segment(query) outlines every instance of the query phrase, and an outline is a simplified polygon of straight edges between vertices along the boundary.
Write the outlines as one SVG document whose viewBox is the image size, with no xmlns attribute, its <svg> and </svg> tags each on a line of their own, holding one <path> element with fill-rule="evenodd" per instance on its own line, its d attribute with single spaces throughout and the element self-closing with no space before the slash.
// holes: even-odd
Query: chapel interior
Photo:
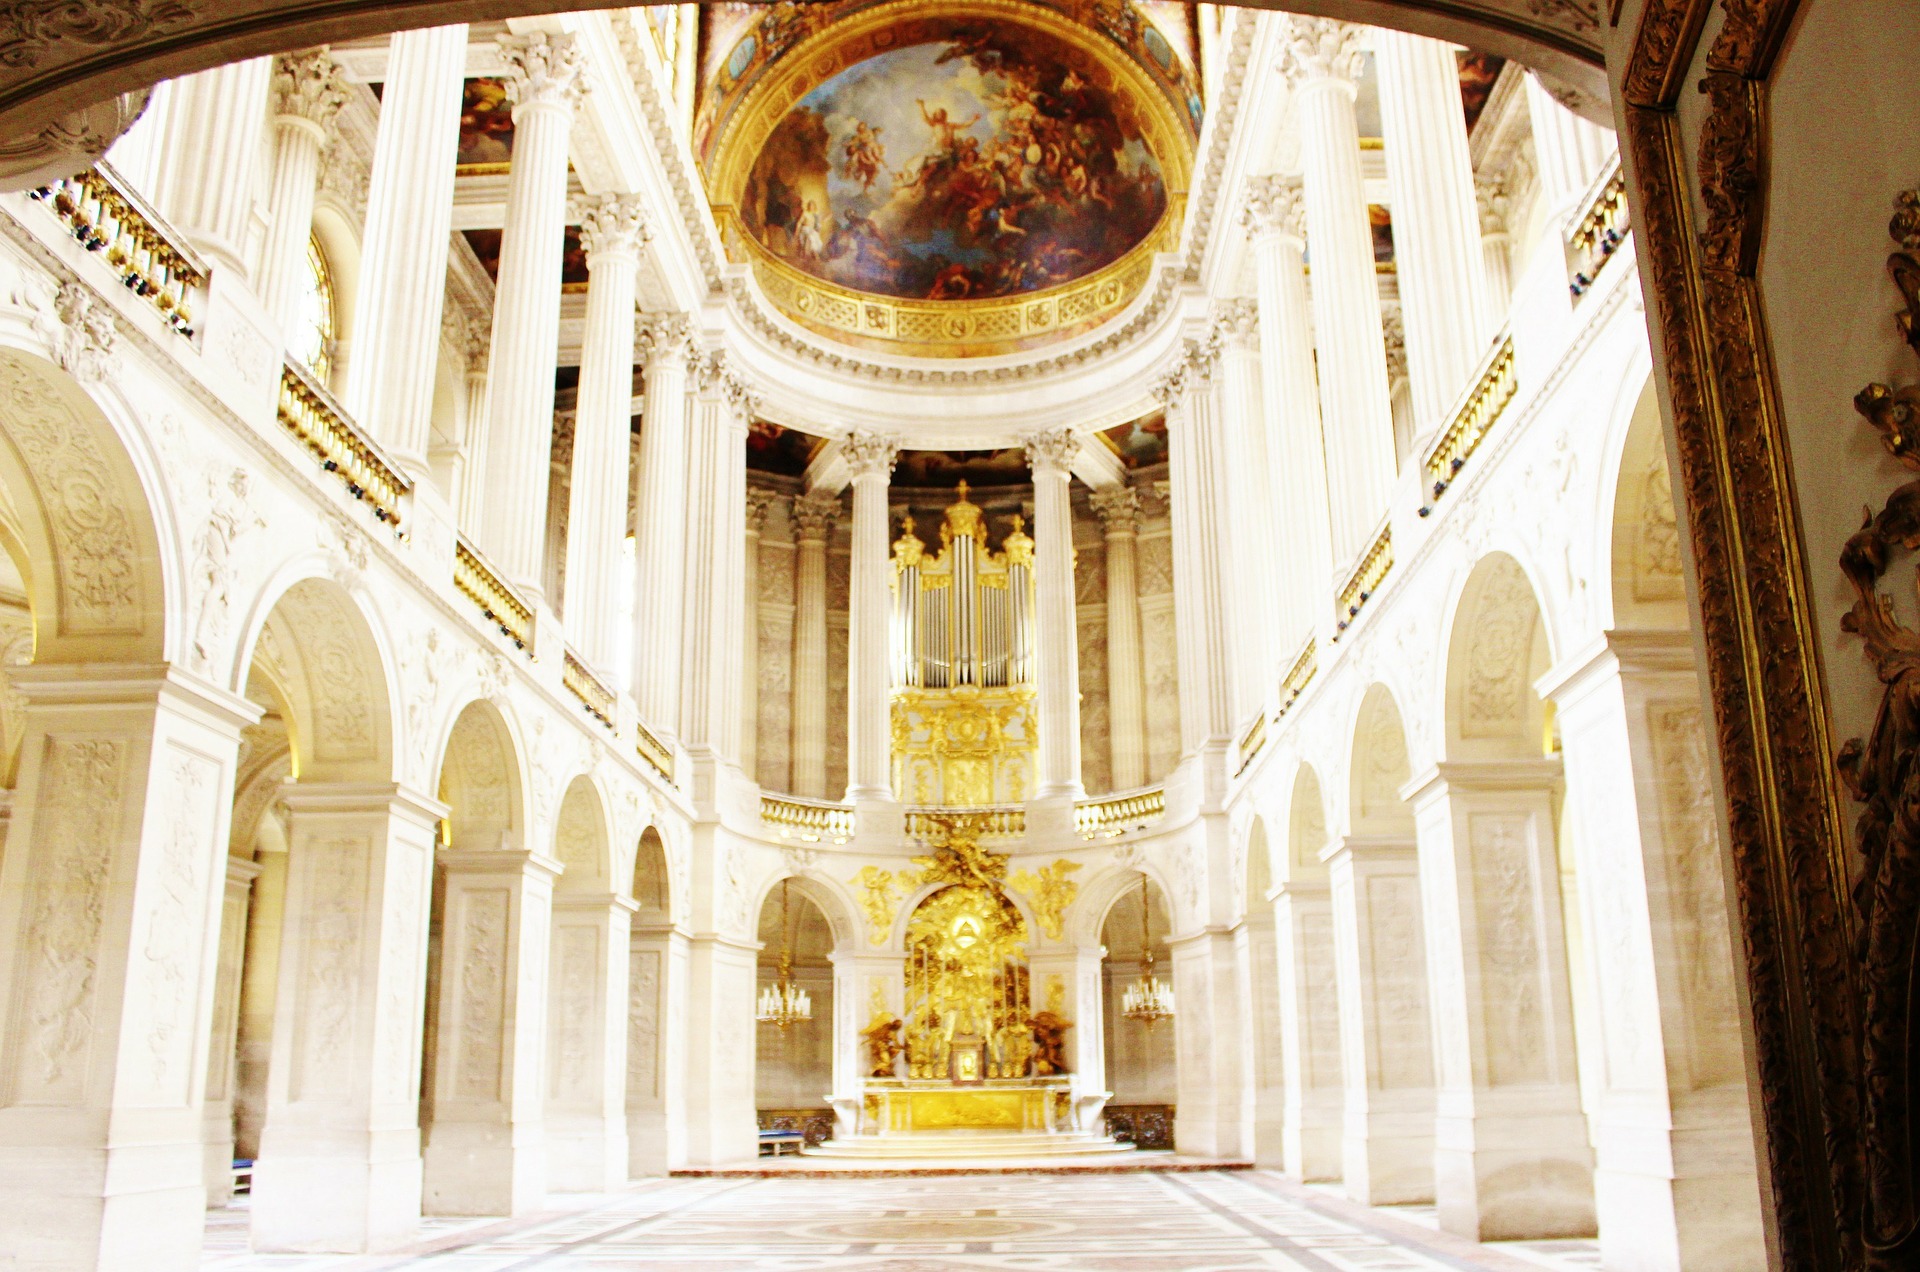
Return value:
<svg viewBox="0 0 1920 1272">
<path fill-rule="evenodd" d="M 1920 46 L 1920 16 L 1861 0 L 1286 0 L 1301 11 L 1160 0 L 777 0 L 538 11 L 537 3 L 110 3 L 0 8 L 0 1269 L 28 1272 L 389 1267 L 1856 1269 L 1920 1268 L 1920 1071 L 1908 1046 L 1920 912 L 1920 650 L 1901 550 L 1919 544 L 1920 130 L 1900 73 Z"/>
</svg>

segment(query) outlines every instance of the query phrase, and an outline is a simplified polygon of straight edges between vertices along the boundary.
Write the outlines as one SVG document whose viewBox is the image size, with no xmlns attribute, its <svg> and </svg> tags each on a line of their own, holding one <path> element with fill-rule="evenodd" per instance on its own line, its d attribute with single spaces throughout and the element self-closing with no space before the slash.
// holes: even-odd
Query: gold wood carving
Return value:
<svg viewBox="0 0 1920 1272">
<path fill-rule="evenodd" d="M 1868 1267 L 1860 1241 L 1859 1053 L 1849 911 L 1832 752 L 1798 520 L 1763 306 L 1752 268 L 1765 210 L 1764 87 L 1795 0 L 1738 0 L 1710 54 L 1706 92 L 1712 114 L 1697 148 L 1706 233 L 1697 240 L 1677 100 L 1687 84 L 1709 0 L 1648 0 L 1622 80 L 1634 215 L 1642 238 L 1696 571 L 1708 675 L 1728 809 L 1734 888 L 1740 910 L 1761 1109 L 1765 1122 L 1777 1256 L 1786 1268 Z"/>
<path fill-rule="evenodd" d="M 1049 939 L 1058 940 L 1062 937 L 1065 912 L 1077 892 L 1077 884 L 1068 876 L 1081 868 L 1081 863 L 1061 858 L 1037 871 L 1022 870 L 1012 874 L 1008 881 L 1010 887 L 1028 898 L 1043 931 Z"/>
<path fill-rule="evenodd" d="M 881 946 L 886 944 L 891 933 L 895 910 L 895 877 L 893 873 L 868 864 L 861 869 L 852 881 L 858 889 L 858 900 L 869 922 L 869 939 L 871 944 Z"/>
</svg>

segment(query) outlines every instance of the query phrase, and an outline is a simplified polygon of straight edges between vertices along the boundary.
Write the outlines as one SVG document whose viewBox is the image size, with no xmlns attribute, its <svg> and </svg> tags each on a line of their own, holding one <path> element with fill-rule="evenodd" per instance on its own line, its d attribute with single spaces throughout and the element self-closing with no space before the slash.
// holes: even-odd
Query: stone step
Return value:
<svg viewBox="0 0 1920 1272">
<path fill-rule="evenodd" d="M 1123 1154 L 1135 1151 L 1135 1145 L 1090 1132 L 1031 1133 L 969 1130 L 951 1130 L 860 1136 L 829 1140 L 804 1152 L 804 1156 L 910 1159 L 979 1158 L 986 1157 L 1020 1158 Z"/>
</svg>

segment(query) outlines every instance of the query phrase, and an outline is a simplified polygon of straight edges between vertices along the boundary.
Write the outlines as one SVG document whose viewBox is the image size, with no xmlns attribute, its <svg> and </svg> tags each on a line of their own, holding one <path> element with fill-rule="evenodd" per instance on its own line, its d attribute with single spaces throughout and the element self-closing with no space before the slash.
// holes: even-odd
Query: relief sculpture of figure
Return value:
<svg viewBox="0 0 1920 1272">
<path fill-rule="evenodd" d="M 899 1018 L 877 1010 L 873 1019 L 861 1033 L 867 1043 L 870 1065 L 869 1076 L 887 1078 L 896 1077 L 896 1064 L 906 1045 L 901 1040 L 902 1023 Z"/>
<path fill-rule="evenodd" d="M 1034 1014 L 1029 1022 L 1034 1045 L 1033 1056 L 1033 1072 L 1035 1076 L 1050 1076 L 1069 1072 L 1065 1051 L 1065 1035 L 1073 1023 L 1051 1010 L 1043 1010 Z"/>
</svg>

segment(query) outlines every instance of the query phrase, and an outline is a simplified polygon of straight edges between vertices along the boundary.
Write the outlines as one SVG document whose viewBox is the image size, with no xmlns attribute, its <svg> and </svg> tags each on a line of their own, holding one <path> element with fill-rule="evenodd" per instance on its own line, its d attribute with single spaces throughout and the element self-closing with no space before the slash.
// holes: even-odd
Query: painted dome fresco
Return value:
<svg viewBox="0 0 1920 1272">
<path fill-rule="evenodd" d="M 1029 347 L 1087 329 L 1123 308 L 1146 281 L 1153 252 L 1169 246 L 1178 224 L 1200 108 L 1192 72 L 1157 26 L 1123 3 L 1061 8 L 1015 0 L 935 4 L 777 6 L 737 37 L 709 80 L 698 137 L 707 158 L 710 190 L 734 257 L 750 262 L 768 298 L 796 322 L 845 341 L 909 354 L 967 356 Z"/>
</svg>

